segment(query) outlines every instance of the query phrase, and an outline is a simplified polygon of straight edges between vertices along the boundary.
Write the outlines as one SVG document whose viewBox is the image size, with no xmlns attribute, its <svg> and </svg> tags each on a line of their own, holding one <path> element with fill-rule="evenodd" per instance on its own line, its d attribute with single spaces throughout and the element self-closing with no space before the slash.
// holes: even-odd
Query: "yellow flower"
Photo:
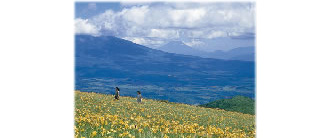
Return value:
<svg viewBox="0 0 330 138">
<path fill-rule="evenodd" d="M 119 101 L 114 101 L 114 96 L 104 95 L 93 93 L 76 92 L 76 100 L 75 119 L 74 117 L 75 124 L 74 128 L 75 132 L 75 138 L 85 138 L 83 137 L 78 137 L 84 135 L 87 130 L 93 130 L 87 132 L 89 133 L 88 137 L 92 138 L 99 137 L 97 136 L 111 138 L 115 136 L 129 138 L 135 138 L 134 134 L 137 131 L 140 137 L 147 136 L 142 133 L 149 135 L 146 137 L 160 137 L 158 133 L 164 133 L 161 135 L 165 138 L 174 137 L 214 137 L 220 136 L 225 137 L 255 137 L 255 123 L 254 125 L 255 116 L 254 116 L 221 110 L 211 109 L 181 104 L 168 104 L 146 99 L 146 104 L 135 106 L 135 99 L 124 97 Z"/>
<path fill-rule="evenodd" d="M 139 131 L 140 133 L 144 130 L 142 129 L 138 129 L 138 133 Z"/>
<path fill-rule="evenodd" d="M 95 131 L 93 131 L 91 135 L 91 137 L 93 137 L 97 135 L 97 132 Z"/>
<path fill-rule="evenodd" d="M 122 136 L 125 136 L 129 134 L 129 132 L 127 131 L 123 133 L 122 132 Z"/>
</svg>

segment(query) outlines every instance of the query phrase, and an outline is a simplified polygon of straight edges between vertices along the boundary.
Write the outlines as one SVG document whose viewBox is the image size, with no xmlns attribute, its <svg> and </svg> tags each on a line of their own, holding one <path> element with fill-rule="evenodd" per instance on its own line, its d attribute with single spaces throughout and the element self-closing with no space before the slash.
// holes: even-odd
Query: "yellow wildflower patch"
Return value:
<svg viewBox="0 0 330 138">
<path fill-rule="evenodd" d="M 128 97 L 123 97 L 119 100 L 114 100 L 114 96 L 101 94 L 75 91 L 75 127 L 74 129 L 76 138 L 89 137 L 95 137 L 99 138 L 104 137 L 111 137 L 115 138 L 119 137 L 132 138 L 150 138 L 189 137 L 193 138 L 206 137 L 217 137 L 236 138 L 255 137 L 255 116 L 253 115 L 245 114 L 217 109 L 206 108 L 183 104 L 175 103 L 166 103 L 144 98 L 144 104 L 137 104 L 136 98 Z"/>
</svg>

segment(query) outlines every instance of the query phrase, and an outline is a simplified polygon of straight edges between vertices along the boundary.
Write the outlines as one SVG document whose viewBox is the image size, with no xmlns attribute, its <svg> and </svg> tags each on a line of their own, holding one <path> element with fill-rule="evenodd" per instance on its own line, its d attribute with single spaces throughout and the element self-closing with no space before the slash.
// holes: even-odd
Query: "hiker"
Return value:
<svg viewBox="0 0 330 138">
<path fill-rule="evenodd" d="M 115 89 L 116 89 L 115 98 L 117 100 L 119 100 L 119 94 L 120 90 L 117 86 Z"/>
<path fill-rule="evenodd" d="M 137 97 L 137 101 L 138 103 L 142 103 L 142 99 L 141 92 L 139 91 L 137 91 L 138 96 Z"/>
</svg>

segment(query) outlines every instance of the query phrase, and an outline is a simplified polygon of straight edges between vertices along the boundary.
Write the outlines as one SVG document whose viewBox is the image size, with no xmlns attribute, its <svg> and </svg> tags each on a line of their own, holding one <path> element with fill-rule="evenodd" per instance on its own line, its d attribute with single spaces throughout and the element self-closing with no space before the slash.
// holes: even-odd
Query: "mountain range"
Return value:
<svg viewBox="0 0 330 138">
<path fill-rule="evenodd" d="M 199 50 L 189 46 L 180 41 L 172 41 L 156 49 L 166 52 L 180 54 L 186 55 L 190 55 L 197 56 L 205 58 L 212 58 L 230 60 L 235 60 L 250 61 L 254 61 L 255 59 L 255 48 L 254 46 L 244 47 L 240 47 L 232 49 L 228 51 L 217 50 L 212 52 L 208 52 Z"/>
<path fill-rule="evenodd" d="M 207 54 L 207 52 L 201 51 L 193 48 L 184 44 L 183 42 L 179 41 L 172 41 L 156 49 L 166 52 L 179 54 L 188 55 L 202 56 Z"/>
<path fill-rule="evenodd" d="M 211 58 L 203 58 L 196 56 L 178 54 L 166 52 L 149 48 L 126 40 L 111 36 L 101 36 L 97 37 L 86 35 L 75 35 L 75 89 L 83 91 L 91 91 L 109 94 L 115 93 L 113 88 L 117 86 L 121 88 L 121 94 L 128 96 L 135 96 L 137 89 L 141 91 L 144 97 L 157 99 L 168 100 L 172 102 L 179 102 L 191 104 L 199 104 L 206 103 L 212 100 L 223 98 L 227 96 L 242 95 L 250 97 L 254 97 L 254 69 L 255 67 L 254 62 L 234 60 L 223 60 Z"/>
</svg>

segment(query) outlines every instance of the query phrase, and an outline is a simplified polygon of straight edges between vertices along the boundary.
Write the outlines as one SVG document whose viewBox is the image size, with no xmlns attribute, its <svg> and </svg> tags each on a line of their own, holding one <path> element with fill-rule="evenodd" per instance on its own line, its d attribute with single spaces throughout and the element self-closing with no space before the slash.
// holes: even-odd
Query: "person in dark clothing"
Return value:
<svg viewBox="0 0 330 138">
<path fill-rule="evenodd" d="M 115 98 L 117 100 L 119 100 L 119 94 L 120 90 L 117 86 L 115 89 L 116 89 Z"/>
<path fill-rule="evenodd" d="M 138 96 L 137 97 L 137 101 L 138 103 L 142 103 L 142 96 L 140 91 L 137 91 Z"/>
</svg>

